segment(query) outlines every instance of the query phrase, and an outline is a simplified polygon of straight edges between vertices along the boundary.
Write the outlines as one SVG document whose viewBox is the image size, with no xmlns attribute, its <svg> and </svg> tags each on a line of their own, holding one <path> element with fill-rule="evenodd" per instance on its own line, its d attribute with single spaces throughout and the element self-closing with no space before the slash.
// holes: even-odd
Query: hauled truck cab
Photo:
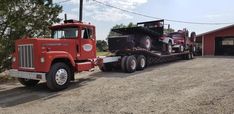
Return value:
<svg viewBox="0 0 234 114">
<path fill-rule="evenodd" d="M 33 86 L 37 84 L 41 80 L 47 82 L 47 85 L 50 89 L 55 91 L 64 89 L 68 86 L 70 81 L 74 79 L 74 73 L 76 72 L 87 71 L 95 67 L 96 51 L 96 45 L 95 26 L 74 20 L 67 20 L 62 24 L 56 25 L 49 27 L 51 30 L 51 38 L 26 38 L 17 40 L 15 44 L 15 52 L 13 53 L 12 66 L 13 69 L 10 70 L 10 76 L 18 78 L 20 83 L 26 86 Z"/>
</svg>

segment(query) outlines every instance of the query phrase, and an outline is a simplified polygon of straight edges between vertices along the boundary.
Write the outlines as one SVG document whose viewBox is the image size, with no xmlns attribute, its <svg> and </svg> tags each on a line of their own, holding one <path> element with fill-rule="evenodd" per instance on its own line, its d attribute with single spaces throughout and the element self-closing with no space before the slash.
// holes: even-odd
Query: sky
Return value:
<svg viewBox="0 0 234 114">
<path fill-rule="evenodd" d="M 211 23 L 229 23 L 234 24 L 234 10 L 233 3 L 234 5 L 234 0 L 96 0 L 98 1 L 127 10 L 155 17 L 166 19 L 184 21 L 194 22 Z M 136 23 L 146 21 L 152 21 L 156 19 L 154 19 L 133 14 L 125 12 L 99 4 L 92 0 L 84 0 L 84 4 L 83 19 L 84 22 L 90 23 L 96 26 L 97 39 L 102 40 L 106 39 L 109 32 L 112 27 L 117 24 L 127 24 L 130 22 Z M 188 24 L 165 21 L 166 24 L 170 24 L 170 27 L 176 30 L 187 28 L 190 32 L 194 31 L 199 34 L 212 30 L 226 26 L 231 24 L 217 25 L 204 25 Z M 64 13 L 68 14 L 67 15 L 68 19 L 78 19 L 79 13 L 79 0 L 71 0 L 67 2 L 60 3 L 63 7 L 63 12 L 59 16 L 60 18 L 64 19 Z M 60 2 L 65 0 L 54 0 L 54 4 Z"/>
</svg>

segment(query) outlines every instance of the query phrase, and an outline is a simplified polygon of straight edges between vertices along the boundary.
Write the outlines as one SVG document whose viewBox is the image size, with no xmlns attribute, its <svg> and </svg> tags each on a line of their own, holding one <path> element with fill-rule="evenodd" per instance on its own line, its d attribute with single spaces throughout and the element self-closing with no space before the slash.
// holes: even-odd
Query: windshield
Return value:
<svg viewBox="0 0 234 114">
<path fill-rule="evenodd" d="M 73 28 L 75 27 L 71 28 L 67 28 L 53 29 L 52 32 L 52 38 L 56 39 L 67 38 L 77 38 L 78 36 L 78 28 Z"/>
</svg>

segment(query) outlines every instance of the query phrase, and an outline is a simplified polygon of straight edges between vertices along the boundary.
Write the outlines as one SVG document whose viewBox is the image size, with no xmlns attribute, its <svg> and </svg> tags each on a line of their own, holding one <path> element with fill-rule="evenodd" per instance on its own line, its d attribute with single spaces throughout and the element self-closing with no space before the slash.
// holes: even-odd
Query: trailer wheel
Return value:
<svg viewBox="0 0 234 114">
<path fill-rule="evenodd" d="M 140 47 L 146 49 L 146 50 L 150 50 L 152 46 L 152 42 L 150 37 L 148 36 L 144 36 L 144 37 L 140 39 Z"/>
<path fill-rule="evenodd" d="M 146 68 L 147 62 L 146 64 L 146 59 L 144 55 L 139 55 L 137 58 L 137 70 L 144 70 Z"/>
<path fill-rule="evenodd" d="M 103 64 L 103 66 L 99 69 L 104 72 L 108 72 L 112 71 L 112 65 L 110 63 L 107 63 Z"/>
<path fill-rule="evenodd" d="M 26 79 L 22 78 L 18 78 L 18 81 L 23 85 L 27 87 L 32 87 L 36 86 L 39 82 L 39 80 Z"/>
<path fill-rule="evenodd" d="M 64 63 L 60 62 L 53 64 L 48 74 L 47 75 L 47 84 L 48 88 L 52 90 L 53 91 L 57 91 L 62 90 L 66 88 L 67 88 L 70 83 L 71 78 L 72 74 L 70 67 Z"/>
<path fill-rule="evenodd" d="M 137 61 L 135 57 L 133 56 L 128 56 L 126 60 L 126 72 L 128 73 L 132 73 L 136 71 L 137 65 Z"/>
<path fill-rule="evenodd" d="M 124 72 L 126 72 L 126 60 L 128 56 L 124 56 L 123 58 L 122 56 L 121 63 L 121 70 Z"/>
</svg>

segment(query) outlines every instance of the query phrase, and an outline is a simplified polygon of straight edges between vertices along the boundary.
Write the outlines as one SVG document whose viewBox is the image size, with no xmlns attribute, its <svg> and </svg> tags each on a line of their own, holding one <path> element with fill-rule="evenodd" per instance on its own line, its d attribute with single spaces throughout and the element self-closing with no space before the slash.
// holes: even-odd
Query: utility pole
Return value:
<svg viewBox="0 0 234 114">
<path fill-rule="evenodd" d="M 83 0 L 80 0 L 80 4 L 79 17 L 79 21 L 82 22 L 83 14 Z"/>
</svg>

